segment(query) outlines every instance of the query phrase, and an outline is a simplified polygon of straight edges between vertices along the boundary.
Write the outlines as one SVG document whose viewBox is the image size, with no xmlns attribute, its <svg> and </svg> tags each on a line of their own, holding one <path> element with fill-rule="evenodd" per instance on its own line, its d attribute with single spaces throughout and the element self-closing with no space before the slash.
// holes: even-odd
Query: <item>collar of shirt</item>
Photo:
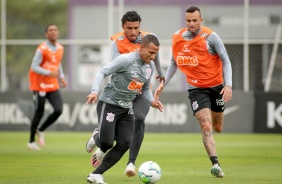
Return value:
<svg viewBox="0 0 282 184">
<path fill-rule="evenodd" d="M 200 33 L 201 29 L 201 28 L 194 34 L 193 34 L 187 30 L 187 31 L 182 34 L 184 35 L 182 35 L 184 39 L 189 40 L 193 39 L 194 38 Z"/>
<path fill-rule="evenodd" d="M 142 37 L 141 31 L 134 42 L 136 44 L 141 43 Z"/>
</svg>

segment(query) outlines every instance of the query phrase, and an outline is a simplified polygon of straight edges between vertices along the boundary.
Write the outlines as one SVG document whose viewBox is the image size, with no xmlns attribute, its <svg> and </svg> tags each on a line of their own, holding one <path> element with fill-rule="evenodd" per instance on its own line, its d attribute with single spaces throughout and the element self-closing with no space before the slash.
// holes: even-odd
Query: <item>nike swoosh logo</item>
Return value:
<svg viewBox="0 0 282 184">
<path fill-rule="evenodd" d="M 239 109 L 241 107 L 238 105 L 234 105 L 236 106 L 230 106 L 232 107 L 225 108 L 224 113 L 224 115 L 227 115 Z"/>
</svg>

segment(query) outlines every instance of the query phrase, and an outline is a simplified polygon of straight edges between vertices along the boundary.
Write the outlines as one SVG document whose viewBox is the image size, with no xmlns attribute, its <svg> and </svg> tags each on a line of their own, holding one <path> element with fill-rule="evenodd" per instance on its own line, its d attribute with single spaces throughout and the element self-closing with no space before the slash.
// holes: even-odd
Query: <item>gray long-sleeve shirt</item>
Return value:
<svg viewBox="0 0 282 184">
<path fill-rule="evenodd" d="M 232 72 L 231 63 L 224 45 L 222 41 L 218 35 L 214 32 L 207 37 L 208 46 L 208 50 L 210 54 L 219 56 L 223 64 L 224 85 L 232 86 Z M 168 83 L 174 75 L 177 70 L 177 66 L 175 62 L 173 55 L 169 66 L 166 73 L 165 78 L 166 80 L 165 85 L 169 84 Z M 198 33 L 202 30 L 200 30 L 195 34 L 193 34 L 188 31 L 184 32 L 182 36 L 188 39 L 192 39 L 198 35 Z M 187 83 L 188 89 L 192 89 L 197 88 L 197 87 Z"/>
<path fill-rule="evenodd" d="M 43 60 L 42 61 L 43 57 L 42 59 L 42 53 L 40 49 L 37 49 L 31 64 L 31 69 L 35 72 L 42 75 L 49 75 L 51 71 L 49 70 L 47 70 L 41 67 L 40 64 L 41 64 Z M 53 52 L 55 52 L 57 50 L 56 45 L 52 44 L 48 39 L 46 42 L 48 49 L 52 51 Z M 60 78 L 64 78 L 64 74 L 61 63 L 60 62 L 59 68 L 59 72 Z"/>
<path fill-rule="evenodd" d="M 140 57 L 138 52 L 132 52 L 127 54 L 123 54 L 117 57 L 99 70 L 99 71 L 96 75 L 92 88 L 91 93 L 95 93 L 98 94 L 100 85 L 105 77 L 110 75 L 114 73 L 116 75 L 112 75 L 110 81 L 104 89 L 99 98 L 99 100 L 103 101 L 107 103 L 119 106 L 125 108 L 132 108 L 132 102 L 135 97 L 141 91 L 147 101 L 151 104 L 154 100 L 153 95 L 150 89 L 151 77 L 154 70 L 154 66 L 152 62 L 146 64 Z"/>
</svg>

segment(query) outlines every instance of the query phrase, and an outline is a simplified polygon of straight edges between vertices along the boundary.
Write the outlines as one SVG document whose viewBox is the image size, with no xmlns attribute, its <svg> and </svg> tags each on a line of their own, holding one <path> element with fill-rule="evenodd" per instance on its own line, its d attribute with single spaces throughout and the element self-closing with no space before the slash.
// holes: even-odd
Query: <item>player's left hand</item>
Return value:
<svg viewBox="0 0 282 184">
<path fill-rule="evenodd" d="M 152 107 L 158 109 L 161 113 L 163 110 L 163 103 L 162 105 L 161 101 L 154 101 L 154 103 L 153 101 L 151 105 Z"/>
<path fill-rule="evenodd" d="M 227 85 L 225 86 L 224 86 L 220 93 L 221 94 L 223 94 L 223 97 L 222 97 L 225 103 L 226 102 L 227 102 L 231 100 L 232 96 L 232 87 Z"/>
<path fill-rule="evenodd" d="M 65 78 L 60 78 L 61 85 L 62 87 L 66 87 L 67 85 L 67 80 L 66 82 Z"/>
</svg>

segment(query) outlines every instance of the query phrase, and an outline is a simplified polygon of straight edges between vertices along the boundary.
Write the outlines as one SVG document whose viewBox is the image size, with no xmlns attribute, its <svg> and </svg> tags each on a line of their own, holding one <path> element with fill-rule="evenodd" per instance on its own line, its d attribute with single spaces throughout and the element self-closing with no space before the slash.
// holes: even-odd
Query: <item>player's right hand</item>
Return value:
<svg viewBox="0 0 282 184">
<path fill-rule="evenodd" d="M 163 82 L 165 82 L 165 77 L 162 77 L 156 76 L 156 79 L 158 79 L 160 83 Z"/>
<path fill-rule="evenodd" d="M 154 101 L 154 103 L 153 101 L 151 105 L 152 107 L 158 109 L 161 113 L 163 110 L 163 103 L 162 105 L 161 101 Z"/>
<path fill-rule="evenodd" d="M 85 104 L 94 103 L 97 101 L 98 95 L 94 93 L 92 93 L 87 96 L 87 100 Z"/>
</svg>

